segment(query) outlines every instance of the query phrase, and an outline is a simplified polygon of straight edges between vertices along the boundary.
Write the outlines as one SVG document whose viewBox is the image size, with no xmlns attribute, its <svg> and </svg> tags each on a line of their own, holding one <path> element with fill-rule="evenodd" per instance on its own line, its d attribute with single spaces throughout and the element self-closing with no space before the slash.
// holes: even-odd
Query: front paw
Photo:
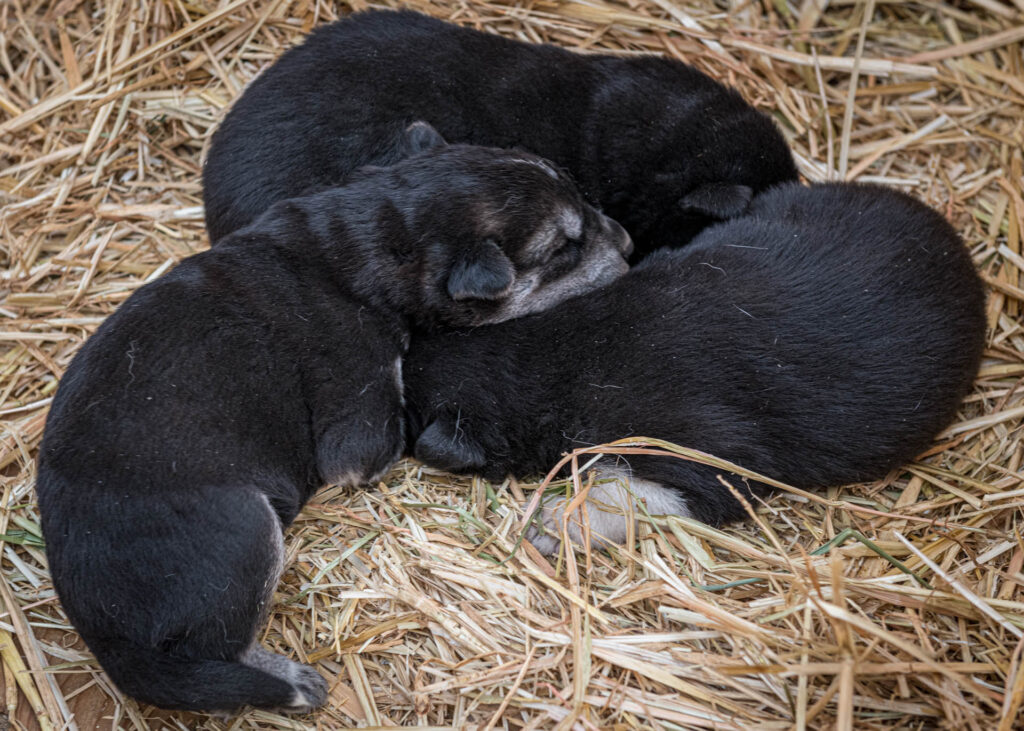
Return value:
<svg viewBox="0 0 1024 731">
<path fill-rule="evenodd" d="M 327 484 L 339 484 L 353 487 L 376 483 L 401 458 L 404 447 L 404 425 L 400 417 L 393 417 L 380 427 L 372 428 L 364 423 L 358 425 L 342 424 L 333 426 L 319 439 L 316 446 L 317 466 L 322 480 Z"/>
<path fill-rule="evenodd" d="M 480 472 L 486 467 L 486 456 L 483 449 L 465 430 L 458 417 L 447 414 L 439 414 L 420 435 L 415 443 L 413 452 L 416 459 L 432 467 L 454 473 Z"/>
</svg>

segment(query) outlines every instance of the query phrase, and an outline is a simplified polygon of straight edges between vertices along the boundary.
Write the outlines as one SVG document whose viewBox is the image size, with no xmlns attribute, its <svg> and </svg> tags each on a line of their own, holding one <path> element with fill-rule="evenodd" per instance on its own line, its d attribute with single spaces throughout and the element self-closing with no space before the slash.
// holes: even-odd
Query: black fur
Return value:
<svg viewBox="0 0 1024 731">
<path fill-rule="evenodd" d="M 413 12 L 368 11 L 317 29 L 302 45 L 287 52 L 248 87 L 215 134 L 203 175 L 207 227 L 213 242 L 254 219 L 276 200 L 292 197 L 311 186 L 336 184 L 355 168 L 366 163 L 387 164 L 393 154 L 394 132 L 415 119 L 427 120 L 449 141 L 528 149 L 568 168 L 590 200 L 625 226 L 635 240 L 638 257 L 658 247 L 684 244 L 709 222 L 740 214 L 753 193 L 797 176 L 791 154 L 773 122 L 746 103 L 739 94 L 685 64 L 664 58 L 580 55 L 553 46 L 527 44 L 442 22 Z"/>
<path fill-rule="evenodd" d="M 406 390 L 416 457 L 447 470 L 482 473 L 492 478 L 543 474 L 569 449 L 630 436 L 658 438 L 705 451 L 804 489 L 876 479 L 918 454 L 953 417 L 978 368 L 985 330 L 983 289 L 961 240 L 940 215 L 908 196 L 878 186 L 830 184 L 807 188 L 790 183 L 756 197 L 747 216 L 706 229 L 687 249 L 656 252 L 611 285 L 540 314 L 462 334 L 417 338 L 406 362 Z M 714 468 L 670 458 L 630 457 L 633 475 L 679 491 L 694 516 L 713 525 L 741 517 L 740 506 L 717 480 Z"/>
<path fill-rule="evenodd" d="M 416 126 L 407 150 L 432 149 L 392 167 L 361 172 L 348 186 L 276 204 L 260 219 L 136 292 L 91 337 L 70 365 L 54 400 L 40 452 L 37 489 L 52 579 L 69 618 L 117 686 L 137 699 L 172 709 L 232 710 L 244 705 L 305 710 L 326 700 L 326 686 L 316 671 L 260 649 L 256 638 L 282 567 L 282 532 L 317 488 L 327 482 L 365 483 L 388 468 L 404 448 L 400 362 L 412 326 L 463 326 L 504 319 L 534 296 L 551 302 L 626 270 L 619 249 L 629 244 L 621 229 L 584 204 L 572 185 L 539 160 L 497 150 L 421 143 L 430 133 Z M 509 296 L 496 292 L 491 267 L 513 280 Z M 551 219 L 571 219 L 575 240 L 568 244 Z M 578 275 L 577 264 L 609 262 L 605 270 Z"/>
</svg>

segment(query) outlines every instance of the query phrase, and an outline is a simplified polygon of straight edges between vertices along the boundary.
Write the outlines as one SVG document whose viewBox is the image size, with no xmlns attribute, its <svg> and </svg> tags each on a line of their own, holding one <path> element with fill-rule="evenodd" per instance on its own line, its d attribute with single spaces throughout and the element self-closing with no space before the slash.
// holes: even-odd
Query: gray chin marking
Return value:
<svg viewBox="0 0 1024 731">
<path fill-rule="evenodd" d="M 596 469 L 595 484 L 590 488 L 586 502 L 586 518 L 589 524 L 592 548 L 601 548 L 609 544 L 621 544 L 627 539 L 629 524 L 637 513 L 643 514 L 636 502 L 643 500 L 647 513 L 654 515 L 676 515 L 691 517 L 686 500 L 675 491 L 655 482 L 632 477 L 626 468 L 598 465 Z M 566 500 L 563 496 L 550 500 L 542 506 L 539 521 L 543 526 L 543 531 L 532 525 L 526 538 L 544 555 L 551 555 L 557 552 L 561 544 L 561 530 Z M 570 515 L 568 521 L 569 539 L 578 545 L 583 541 L 582 510 L 577 510 Z"/>
<path fill-rule="evenodd" d="M 533 273 L 525 274 L 517 279 L 510 294 L 499 313 L 487 319 L 485 323 L 495 323 L 546 310 L 570 298 L 589 292 L 612 282 L 628 271 L 628 263 L 617 253 L 597 257 L 580 265 L 575 272 L 548 285 L 539 285 L 539 274 Z"/>
</svg>

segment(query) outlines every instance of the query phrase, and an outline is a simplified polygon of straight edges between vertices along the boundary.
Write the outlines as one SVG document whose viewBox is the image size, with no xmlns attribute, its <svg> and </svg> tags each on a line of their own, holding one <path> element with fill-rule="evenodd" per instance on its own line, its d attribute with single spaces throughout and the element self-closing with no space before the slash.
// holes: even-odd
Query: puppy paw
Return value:
<svg viewBox="0 0 1024 731">
<path fill-rule="evenodd" d="M 573 543 L 579 544 L 583 541 L 585 519 L 589 529 L 592 547 L 599 548 L 624 542 L 628 534 L 629 522 L 637 514 L 648 513 L 652 515 L 667 514 L 690 516 L 685 499 L 676 491 L 651 481 L 631 477 L 628 471 L 613 467 L 598 467 L 594 483 L 587 493 L 585 513 L 581 506 L 568 516 L 568 536 Z M 542 555 L 554 555 L 562 544 L 562 529 L 567 501 L 563 496 L 548 500 L 540 509 L 540 515 L 528 530 L 526 537 Z M 637 501 L 643 501 L 643 509 L 638 505 Z"/>
<path fill-rule="evenodd" d="M 586 502 L 586 512 L 579 508 L 568 517 L 568 535 L 573 544 L 582 544 L 584 521 L 589 525 L 592 547 L 597 548 L 608 542 L 621 543 L 626 537 L 626 517 L 612 508 L 613 504 L 608 501 L 608 493 L 619 492 L 620 488 L 614 484 L 608 486 L 597 484 L 590 488 Z M 564 497 L 554 497 L 547 500 L 539 509 L 539 514 L 529 527 L 525 538 L 543 555 L 555 555 L 562 544 L 562 529 L 567 501 Z M 600 510 L 599 505 L 605 505 L 608 510 Z"/>
<path fill-rule="evenodd" d="M 317 467 L 324 482 L 352 487 L 376 484 L 402 456 L 404 445 L 404 422 L 401 416 L 391 415 L 388 419 L 369 428 L 343 423 L 330 428 L 318 441 L 316 447 Z"/>
<path fill-rule="evenodd" d="M 288 683 L 294 690 L 292 697 L 283 707 L 278 706 L 279 710 L 291 713 L 307 713 L 323 705 L 327 701 L 328 689 L 326 680 L 311 666 L 302 664 L 268 651 L 258 645 L 254 645 L 240 658 L 241 662 L 270 674 Z M 281 703 L 281 699 L 274 702 Z"/>
<path fill-rule="evenodd" d="M 295 697 L 288 707 L 288 711 L 303 713 L 311 711 L 322 706 L 327 701 L 328 689 L 327 681 L 311 666 L 294 663 L 291 669 L 291 681 L 296 690 Z"/>
<path fill-rule="evenodd" d="M 455 473 L 478 472 L 486 466 L 486 455 L 483 448 L 466 432 L 459 418 L 446 412 L 438 414 L 420 435 L 414 445 L 413 452 L 416 459 L 432 467 Z"/>
<path fill-rule="evenodd" d="M 543 524 L 544 520 L 543 515 L 538 521 L 532 524 L 527 531 L 526 538 L 542 555 L 548 556 L 556 554 L 561 544 L 561 539 L 557 532 L 559 527 Z"/>
</svg>

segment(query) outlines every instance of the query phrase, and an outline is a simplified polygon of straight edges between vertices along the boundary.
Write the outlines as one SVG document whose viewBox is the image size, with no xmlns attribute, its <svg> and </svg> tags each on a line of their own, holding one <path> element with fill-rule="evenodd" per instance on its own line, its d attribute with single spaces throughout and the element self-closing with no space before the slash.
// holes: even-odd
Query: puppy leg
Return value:
<svg viewBox="0 0 1024 731">
<path fill-rule="evenodd" d="M 672 514 L 690 517 L 691 513 L 684 497 L 677 492 L 658 483 L 634 477 L 626 467 L 598 465 L 594 482 L 587 493 L 586 504 L 586 516 L 591 536 L 591 545 L 596 548 L 625 541 L 632 516 L 646 512 L 652 515 Z M 567 500 L 563 497 L 550 499 L 540 508 L 539 527 L 535 522 L 526 537 L 542 554 L 549 555 L 556 553 L 562 541 L 561 532 Z M 571 541 L 578 543 L 583 539 L 583 510 L 579 509 L 568 515 L 568 531 Z"/>
<path fill-rule="evenodd" d="M 106 558 L 112 552 L 87 551 L 92 561 L 81 569 L 75 584 L 62 586 L 62 599 L 84 639 L 117 686 L 129 696 L 164 708 L 199 711 L 236 711 L 245 706 L 302 712 L 322 704 L 327 698 L 326 683 L 314 669 L 271 654 L 257 645 L 257 636 L 268 615 L 273 593 L 283 568 L 284 552 L 281 524 L 263 491 L 219 487 L 198 487 L 187 501 L 173 495 L 167 510 L 153 499 L 120 500 L 120 509 L 133 511 L 131 542 L 125 555 Z"/>
<path fill-rule="evenodd" d="M 239 657 L 239 663 L 286 681 L 293 687 L 294 692 L 290 700 L 281 706 L 281 710 L 296 713 L 305 713 L 321 706 L 326 701 L 328 688 L 325 680 L 313 667 L 296 662 L 262 648 L 254 636 L 251 644 Z M 275 529 L 270 530 L 270 539 L 275 548 L 276 565 L 266 579 L 257 631 L 268 619 L 273 592 L 279 581 L 285 565 L 285 549 L 283 537 L 283 529 L 275 512 L 265 496 L 261 496 L 273 520 Z"/>
</svg>

